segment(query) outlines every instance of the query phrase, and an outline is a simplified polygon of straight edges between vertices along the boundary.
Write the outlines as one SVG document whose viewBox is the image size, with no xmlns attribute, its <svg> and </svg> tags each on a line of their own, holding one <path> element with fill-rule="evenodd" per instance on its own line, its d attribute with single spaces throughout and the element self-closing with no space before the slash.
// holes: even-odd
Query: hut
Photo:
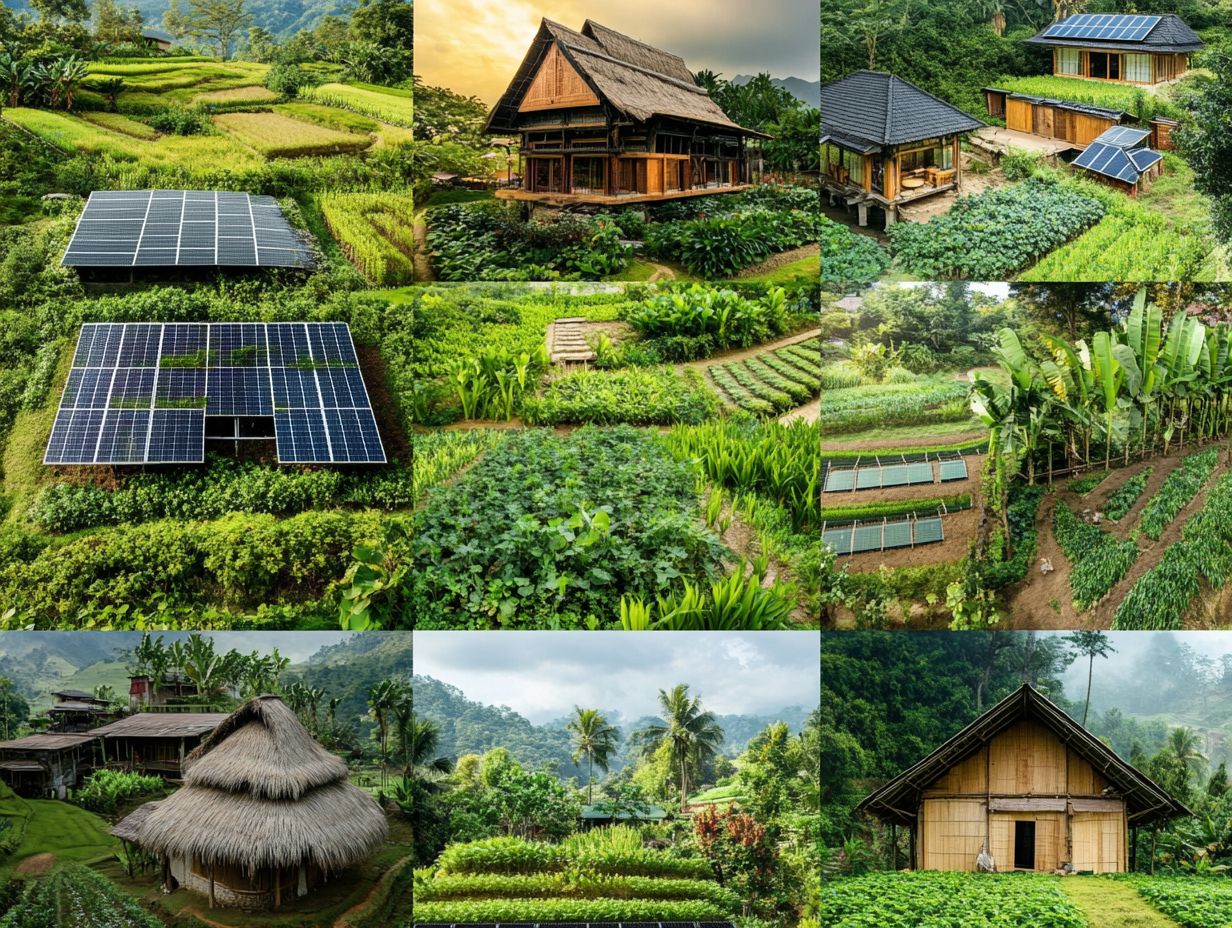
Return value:
<svg viewBox="0 0 1232 928">
<path fill-rule="evenodd" d="M 1044 138 L 1067 142 L 1075 149 L 1082 149 L 1107 130 L 1136 120 L 1128 112 L 1086 104 L 1030 95 L 987 86 L 983 91 L 988 113 L 992 117 L 1003 118 L 1008 129 Z"/>
<path fill-rule="evenodd" d="M 580 815 L 581 824 L 584 829 L 627 823 L 655 823 L 664 821 L 667 817 L 667 811 L 660 805 L 647 803 L 639 803 L 621 807 L 609 801 L 583 805 Z"/>
<path fill-rule="evenodd" d="M 886 72 L 862 70 L 828 83 L 821 88 L 821 182 L 831 201 L 857 208 L 860 226 L 867 225 L 870 206 L 884 210 L 886 228 L 897 220 L 899 208 L 912 201 L 961 187 L 960 138 L 983 125 L 980 121 L 910 83 Z"/>
<path fill-rule="evenodd" d="M 1127 127 L 1115 127 L 1100 135 L 1071 164 L 1090 173 L 1094 178 L 1134 197 L 1147 183 L 1162 171 L 1164 156 L 1147 146 L 1152 134 L 1150 130 Z"/>
<path fill-rule="evenodd" d="M 180 776 L 185 759 L 215 727 L 227 718 L 227 713 L 199 712 L 142 712 L 95 729 L 94 734 L 101 738 L 102 758 L 106 765 L 174 779 Z"/>
<path fill-rule="evenodd" d="M 745 141 L 768 136 L 735 124 L 694 80 L 683 58 L 588 20 L 578 32 L 544 18 L 523 62 L 487 119 L 486 133 L 520 138 L 521 186 L 497 190 L 498 197 L 557 206 L 650 202 L 740 190 L 751 184 L 752 167 Z"/>
<path fill-rule="evenodd" d="M 278 697 L 266 695 L 249 700 L 220 724 L 185 760 L 184 786 L 151 810 L 143 806 L 118 824 L 112 833 L 162 859 L 164 884 L 169 890 L 182 886 L 207 896 L 211 905 L 277 909 L 288 896 L 303 897 L 327 879 L 370 856 L 387 838 L 386 817 L 374 799 L 348 781 L 346 764 L 314 741 L 292 710 Z"/>
<path fill-rule="evenodd" d="M 1146 14 L 1078 13 L 1053 23 L 1028 40 L 1027 44 L 1050 48 L 1052 52 L 1052 71 L 1055 76 L 1149 85 L 1175 80 L 1187 73 L 1191 54 L 1204 46 L 1202 40 L 1175 14 L 1152 15 Z"/>
<path fill-rule="evenodd" d="M 92 694 L 77 690 L 63 690 L 52 694 L 57 700 L 48 711 L 50 722 L 50 729 L 55 732 L 76 733 L 87 732 L 119 717 L 119 713 L 113 709 L 107 701 L 96 697 Z"/>
<path fill-rule="evenodd" d="M 68 789 L 75 788 L 86 771 L 93 767 L 96 736 L 92 733 L 42 733 L 0 743 L 0 779 L 19 795 L 34 798 L 65 798 Z"/>
<path fill-rule="evenodd" d="M 913 766 L 864 799 L 856 810 L 909 830 L 911 869 L 973 871 L 981 851 L 986 848 L 998 871 L 1126 872 L 1135 855 L 1138 830 L 1190 813 L 1180 802 L 1129 764 L 1029 684 L 1022 686 Z"/>
<path fill-rule="evenodd" d="M 198 696 L 198 687 L 186 674 L 176 671 L 169 671 L 159 675 L 137 674 L 130 676 L 130 707 L 137 711 L 146 708 L 159 708 L 187 703 L 191 699 Z"/>
</svg>

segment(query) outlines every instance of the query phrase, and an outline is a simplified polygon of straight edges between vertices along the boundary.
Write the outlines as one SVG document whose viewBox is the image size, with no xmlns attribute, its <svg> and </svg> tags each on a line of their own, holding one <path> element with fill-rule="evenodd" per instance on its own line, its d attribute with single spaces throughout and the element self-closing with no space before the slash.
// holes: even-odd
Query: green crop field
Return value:
<svg viewBox="0 0 1232 928">
<path fill-rule="evenodd" d="M 227 113 L 214 116 L 213 123 L 232 137 L 268 158 L 281 158 L 361 152 L 372 144 L 371 136 L 343 132 L 276 113 Z"/>
</svg>

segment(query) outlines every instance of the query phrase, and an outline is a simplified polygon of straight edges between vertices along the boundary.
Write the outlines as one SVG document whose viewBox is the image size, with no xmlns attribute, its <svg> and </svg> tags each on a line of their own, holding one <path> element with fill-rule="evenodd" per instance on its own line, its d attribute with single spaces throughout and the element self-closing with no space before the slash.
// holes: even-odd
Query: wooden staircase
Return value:
<svg viewBox="0 0 1232 928">
<path fill-rule="evenodd" d="M 595 354 L 584 339 L 582 326 L 587 320 L 583 317 L 569 317 L 556 320 L 548 325 L 546 337 L 547 349 L 552 364 L 573 364 L 588 363 L 595 360 Z"/>
</svg>

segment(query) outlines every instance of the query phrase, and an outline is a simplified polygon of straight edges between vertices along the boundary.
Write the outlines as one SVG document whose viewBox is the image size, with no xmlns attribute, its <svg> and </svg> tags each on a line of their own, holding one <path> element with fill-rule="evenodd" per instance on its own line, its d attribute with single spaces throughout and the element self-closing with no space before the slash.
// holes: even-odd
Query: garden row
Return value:
<svg viewBox="0 0 1232 928">
<path fill-rule="evenodd" d="M 774 415 L 804 404 L 820 395 L 819 341 L 814 340 L 766 352 L 745 360 L 711 366 L 707 371 L 711 381 L 731 405 L 759 415 Z"/>
<path fill-rule="evenodd" d="M 964 421 L 971 416 L 967 401 L 968 385 L 962 382 L 932 378 L 904 383 L 877 384 L 822 390 L 820 416 L 822 434 L 834 434 L 878 427 Z"/>
</svg>

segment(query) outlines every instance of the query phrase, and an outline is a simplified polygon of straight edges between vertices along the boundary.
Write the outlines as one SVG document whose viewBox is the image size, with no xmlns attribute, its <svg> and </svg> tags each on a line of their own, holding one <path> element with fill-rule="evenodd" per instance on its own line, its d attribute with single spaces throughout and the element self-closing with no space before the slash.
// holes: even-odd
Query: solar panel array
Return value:
<svg viewBox="0 0 1232 928">
<path fill-rule="evenodd" d="M 89 197 L 61 263 L 75 267 L 308 267 L 311 263 L 311 251 L 286 220 L 274 198 L 227 191 L 141 190 L 137 191 L 94 191 Z"/>
<path fill-rule="evenodd" d="M 1104 141 L 1105 133 L 1092 142 L 1072 163 L 1077 166 L 1107 177 L 1131 184 L 1136 184 L 1143 174 L 1162 159 L 1163 155 L 1149 148 L 1127 149 Z"/>
<path fill-rule="evenodd" d="M 823 492 L 843 492 L 855 490 L 888 488 L 934 482 L 934 474 L 931 461 L 896 464 L 863 466 L 852 468 L 830 470 L 827 474 L 823 488 Z"/>
<path fill-rule="evenodd" d="M 832 529 L 822 529 L 822 541 L 838 556 L 907 547 L 944 541 L 944 532 L 940 515 L 923 518 L 911 518 L 895 521 L 884 520 L 873 523 L 855 523 Z"/>
<path fill-rule="evenodd" d="M 384 463 L 385 456 L 349 329 L 345 323 L 90 323 L 82 326 L 71 370 L 44 459 L 47 464 L 113 464 L 195 463 L 204 460 L 205 417 L 272 417 L 279 461 L 290 463 Z"/>
<path fill-rule="evenodd" d="M 1101 143 L 1127 149 L 1135 147 L 1145 141 L 1151 134 L 1150 130 L 1136 128 L 1129 126 L 1113 126 L 1099 135 L 1095 140 Z"/>
<path fill-rule="evenodd" d="M 1161 16 L 1155 15 L 1108 14 L 1083 13 L 1074 15 L 1051 25 L 1043 33 L 1044 38 L 1091 39 L 1105 41 L 1132 42 L 1142 41 L 1160 21 Z"/>
<path fill-rule="evenodd" d="M 968 471 L 966 461 L 962 458 L 955 460 L 945 460 L 940 462 L 939 467 L 939 477 L 941 482 L 948 482 L 958 480 L 965 480 L 968 476 Z"/>
</svg>

